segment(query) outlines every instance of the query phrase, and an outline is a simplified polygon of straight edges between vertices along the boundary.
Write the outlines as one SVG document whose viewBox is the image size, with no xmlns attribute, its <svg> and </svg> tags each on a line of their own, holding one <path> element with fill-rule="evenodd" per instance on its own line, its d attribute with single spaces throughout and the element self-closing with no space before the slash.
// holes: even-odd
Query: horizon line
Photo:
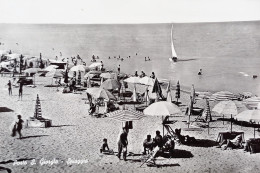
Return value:
<svg viewBox="0 0 260 173">
<path fill-rule="evenodd" d="M 260 19 L 255 19 L 257 20 L 239 20 L 221 21 L 206 21 L 198 22 L 149 22 L 137 23 L 139 22 L 133 23 L 17 23 L 13 22 L 9 23 L 5 22 L 1 22 L 0 24 L 22 24 L 27 25 L 25 24 L 45 25 L 135 25 L 148 24 L 146 25 L 153 24 L 185 24 L 202 23 L 229 23 L 246 22 L 260 22 Z"/>
</svg>

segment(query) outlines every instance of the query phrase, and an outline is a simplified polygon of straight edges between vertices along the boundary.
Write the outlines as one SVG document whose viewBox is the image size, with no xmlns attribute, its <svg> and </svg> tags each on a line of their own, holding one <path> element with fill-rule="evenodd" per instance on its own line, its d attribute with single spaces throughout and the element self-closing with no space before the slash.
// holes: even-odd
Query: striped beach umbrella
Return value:
<svg viewBox="0 0 260 173">
<path fill-rule="evenodd" d="M 117 120 L 123 122 L 130 121 L 134 121 L 139 120 L 145 117 L 143 113 L 139 111 L 131 110 L 119 110 L 106 114 L 108 117 L 108 118 Z"/>
<path fill-rule="evenodd" d="M 232 93 L 228 91 L 219 91 L 221 92 L 217 92 L 213 94 L 212 95 L 209 99 L 209 101 L 225 101 L 232 100 L 236 100 L 239 98 Z"/>
<path fill-rule="evenodd" d="M 252 108 L 257 108 L 259 103 L 260 103 L 260 97 L 250 97 L 252 98 L 245 99 L 243 102 L 243 103 Z"/>
<path fill-rule="evenodd" d="M 208 123 L 208 121 L 212 121 L 211 110 L 210 112 L 210 107 L 208 99 L 206 99 L 206 106 L 205 111 L 204 111 L 202 116 L 206 118 L 205 119 Z"/>
</svg>

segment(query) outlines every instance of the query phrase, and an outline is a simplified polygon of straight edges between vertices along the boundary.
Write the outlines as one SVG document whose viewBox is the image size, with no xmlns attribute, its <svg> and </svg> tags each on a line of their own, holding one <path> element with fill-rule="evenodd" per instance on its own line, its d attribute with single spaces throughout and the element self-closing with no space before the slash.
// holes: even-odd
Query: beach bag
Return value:
<svg viewBox="0 0 260 173">
<path fill-rule="evenodd" d="M 16 130 L 17 132 L 16 124 L 15 124 L 12 130 L 12 132 L 11 136 L 14 137 L 16 136 Z"/>
</svg>

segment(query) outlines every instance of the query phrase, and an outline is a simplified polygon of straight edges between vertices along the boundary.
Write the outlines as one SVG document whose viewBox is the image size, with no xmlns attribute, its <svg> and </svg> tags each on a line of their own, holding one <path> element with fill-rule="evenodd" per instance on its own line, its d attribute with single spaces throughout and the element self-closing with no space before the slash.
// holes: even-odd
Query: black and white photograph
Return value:
<svg viewBox="0 0 260 173">
<path fill-rule="evenodd" d="M 260 0 L 0 0 L 0 173 L 83 173 L 87 172 L 100 173 L 159 173 L 163 172 L 188 173 L 260 173 L 260 9 Z"/>
</svg>

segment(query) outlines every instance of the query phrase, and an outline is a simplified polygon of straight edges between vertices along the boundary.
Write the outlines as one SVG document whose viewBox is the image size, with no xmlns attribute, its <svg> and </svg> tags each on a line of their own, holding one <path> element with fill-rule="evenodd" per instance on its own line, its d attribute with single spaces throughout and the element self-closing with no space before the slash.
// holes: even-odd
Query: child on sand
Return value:
<svg viewBox="0 0 260 173">
<path fill-rule="evenodd" d="M 103 143 L 100 149 L 100 153 L 109 154 L 113 154 L 113 150 L 110 150 L 108 146 L 107 140 L 105 137 L 103 140 Z"/>
</svg>

